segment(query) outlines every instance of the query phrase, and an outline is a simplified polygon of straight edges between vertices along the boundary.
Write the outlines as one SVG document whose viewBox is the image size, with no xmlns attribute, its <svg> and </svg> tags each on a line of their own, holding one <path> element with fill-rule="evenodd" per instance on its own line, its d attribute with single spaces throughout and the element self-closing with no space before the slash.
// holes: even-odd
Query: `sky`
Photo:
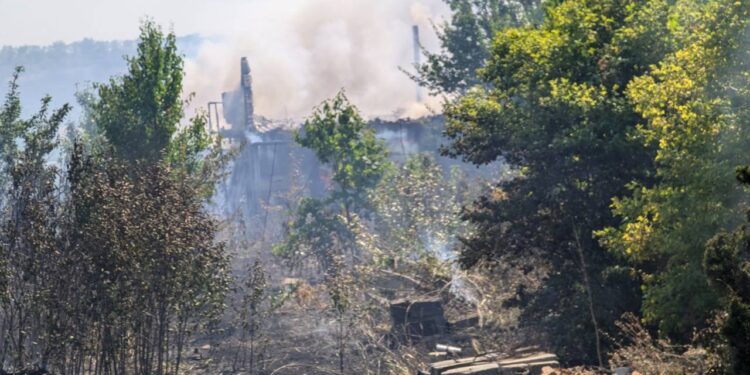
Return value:
<svg viewBox="0 0 750 375">
<path fill-rule="evenodd" d="M 411 25 L 420 25 L 422 46 L 432 51 L 438 46 L 431 22 L 440 23 L 449 12 L 443 0 L 127 0 L 0 0 L 0 46 L 47 45 L 59 41 L 68 43 L 87 38 L 98 40 L 131 40 L 137 38 L 139 21 L 147 16 L 179 35 L 198 34 L 209 38 L 186 63 L 186 91 L 195 93 L 194 102 L 200 104 L 219 99 L 222 92 L 234 89 L 239 82 L 239 57 L 247 56 L 253 69 L 258 112 L 269 117 L 302 117 L 323 100 L 344 89 L 366 115 L 387 115 L 399 112 L 409 117 L 424 115 L 440 104 L 434 98 L 426 100 L 427 104 L 415 102 L 415 86 L 399 68 L 410 70 L 413 61 Z"/>
<path fill-rule="evenodd" d="M 264 7 L 270 4 L 280 8 L 300 6 L 301 1 L 293 0 L 118 0 L 0 0 L 0 24 L 3 30 L 0 34 L 0 45 L 45 45 L 58 41 L 71 42 L 86 38 L 101 40 L 134 39 L 138 34 L 137 26 L 142 17 L 149 16 L 162 25 L 174 25 L 176 32 L 181 35 L 196 33 L 206 35 L 217 35 L 226 34 L 243 27 L 243 18 L 252 13 L 259 7 Z"/>
</svg>

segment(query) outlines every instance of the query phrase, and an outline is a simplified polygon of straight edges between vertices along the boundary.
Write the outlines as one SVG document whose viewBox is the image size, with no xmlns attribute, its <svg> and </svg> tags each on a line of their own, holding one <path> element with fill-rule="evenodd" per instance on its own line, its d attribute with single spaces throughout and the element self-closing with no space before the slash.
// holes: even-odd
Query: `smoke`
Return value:
<svg viewBox="0 0 750 375">
<path fill-rule="evenodd" d="M 256 113 L 271 118 L 304 118 L 320 102 L 333 96 L 343 87 L 351 100 L 367 117 L 382 116 L 417 117 L 441 108 L 438 98 L 425 98 L 423 103 L 416 102 L 416 86 L 398 67 L 413 71 L 413 48 L 411 26 L 415 24 L 420 27 L 422 45 L 432 51 L 439 45 L 431 26 L 431 21 L 439 22 L 449 11 L 442 0 L 286 0 L 283 7 L 277 2 L 257 2 L 241 25 L 233 24 L 226 35 L 208 40 L 201 46 L 196 57 L 186 62 L 186 90 L 197 93 L 193 103 L 194 107 L 204 106 L 206 102 L 219 99 L 222 92 L 238 88 L 240 56 L 247 56 L 252 69 Z"/>
<path fill-rule="evenodd" d="M 449 263 L 451 270 L 451 279 L 450 292 L 455 296 L 462 299 L 468 303 L 477 304 L 479 301 L 476 291 L 469 285 L 467 276 L 460 268 L 457 262 L 457 253 L 455 250 L 458 240 L 454 233 L 447 236 L 438 234 L 428 229 L 420 231 L 420 239 L 427 250 L 441 262 L 445 262 Z"/>
</svg>

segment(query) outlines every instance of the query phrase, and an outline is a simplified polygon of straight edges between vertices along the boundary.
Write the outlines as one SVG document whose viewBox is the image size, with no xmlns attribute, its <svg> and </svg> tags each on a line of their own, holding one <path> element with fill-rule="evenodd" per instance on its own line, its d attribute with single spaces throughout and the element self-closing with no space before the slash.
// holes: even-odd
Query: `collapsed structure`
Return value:
<svg viewBox="0 0 750 375">
<path fill-rule="evenodd" d="M 222 101 L 208 102 L 209 130 L 222 136 L 228 147 L 238 152 L 233 162 L 229 178 L 219 189 L 226 212 L 249 218 L 271 205 L 285 205 L 284 196 L 293 185 L 304 186 L 311 196 L 321 196 L 330 185 L 330 171 L 319 163 L 313 153 L 297 145 L 293 139 L 293 132 L 300 124 L 291 119 L 270 119 L 256 114 L 253 99 L 252 75 L 248 58 L 241 57 L 239 84 L 236 90 L 222 94 Z M 458 162 L 451 159 L 440 157 L 438 152 L 443 124 L 442 116 L 437 115 L 418 119 L 396 119 L 388 120 L 377 118 L 367 123 L 385 143 L 393 160 L 404 160 L 411 154 L 419 152 L 429 152 L 434 154 L 440 163 L 447 167 Z"/>
</svg>

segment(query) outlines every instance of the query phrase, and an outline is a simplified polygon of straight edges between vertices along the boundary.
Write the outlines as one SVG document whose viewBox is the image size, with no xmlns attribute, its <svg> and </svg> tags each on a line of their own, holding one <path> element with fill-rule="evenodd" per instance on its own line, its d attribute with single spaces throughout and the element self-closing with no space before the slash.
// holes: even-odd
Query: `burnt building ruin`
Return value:
<svg viewBox="0 0 750 375">
<path fill-rule="evenodd" d="M 320 164 L 314 154 L 296 144 L 293 139 L 293 132 L 300 124 L 290 119 L 270 119 L 255 113 L 250 63 L 245 56 L 240 62 L 239 86 L 233 91 L 223 93 L 221 101 L 208 103 L 209 130 L 221 135 L 228 148 L 238 152 L 233 161 L 229 178 L 219 189 L 226 213 L 238 214 L 245 218 L 251 217 L 270 205 L 284 205 L 282 196 L 294 185 L 305 187 L 308 195 L 321 196 L 330 186 L 330 172 Z M 416 119 L 402 119 L 386 120 L 378 118 L 369 121 L 369 125 L 375 130 L 378 137 L 383 140 L 389 151 L 390 158 L 395 161 L 403 161 L 410 155 L 420 152 L 433 153 L 438 161 L 447 168 L 460 162 L 440 156 L 438 150 L 442 140 L 443 118 L 437 115 Z"/>
<path fill-rule="evenodd" d="M 272 201 L 282 192 L 287 191 L 293 183 L 295 170 L 303 174 L 297 177 L 309 186 L 314 195 L 322 194 L 323 189 L 320 179 L 320 166 L 312 153 L 297 146 L 293 139 L 293 131 L 297 124 L 289 120 L 272 120 L 255 114 L 254 107 L 251 69 L 247 57 L 241 57 L 239 87 L 234 91 L 222 93 L 222 101 L 208 103 L 209 130 L 222 136 L 227 148 L 237 153 L 232 162 L 230 174 L 225 182 L 219 187 L 218 192 L 223 198 L 224 210 L 229 214 L 237 214 L 243 218 L 250 218 L 269 205 L 279 203 Z"/>
</svg>

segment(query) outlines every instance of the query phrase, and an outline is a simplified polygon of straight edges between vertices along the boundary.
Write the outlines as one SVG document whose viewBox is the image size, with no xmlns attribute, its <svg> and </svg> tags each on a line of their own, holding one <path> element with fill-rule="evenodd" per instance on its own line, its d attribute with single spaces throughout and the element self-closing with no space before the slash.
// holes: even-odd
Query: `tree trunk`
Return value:
<svg viewBox="0 0 750 375">
<path fill-rule="evenodd" d="M 594 328 L 596 349 L 598 362 L 600 368 L 603 368 L 603 363 L 601 349 L 600 335 L 594 307 L 593 296 L 590 282 L 586 268 L 586 264 L 582 245 L 579 236 L 578 229 L 574 226 L 574 234 L 577 245 L 577 250 L 579 257 L 582 272 L 587 295 L 590 317 Z"/>
</svg>

